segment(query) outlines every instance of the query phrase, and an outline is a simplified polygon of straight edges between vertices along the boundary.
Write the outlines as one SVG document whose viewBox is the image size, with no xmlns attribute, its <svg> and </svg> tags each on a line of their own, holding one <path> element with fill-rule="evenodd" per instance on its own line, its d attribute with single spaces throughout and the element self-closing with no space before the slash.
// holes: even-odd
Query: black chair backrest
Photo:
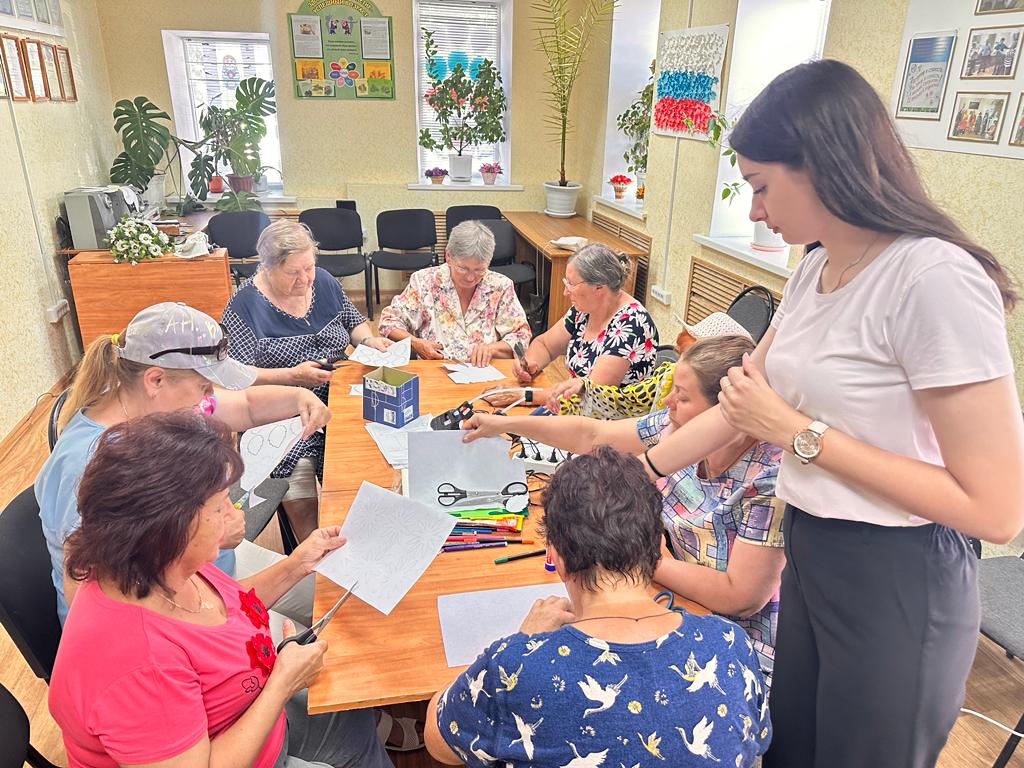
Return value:
<svg viewBox="0 0 1024 768">
<path fill-rule="evenodd" d="M 65 389 L 56 398 L 51 409 L 48 422 L 48 446 L 51 452 L 59 436 L 58 424 L 61 411 L 69 393 L 70 389 Z"/>
<path fill-rule="evenodd" d="M 495 239 L 495 248 L 491 263 L 492 266 L 505 266 L 515 262 L 516 250 L 515 234 L 511 223 L 505 220 L 481 220 L 480 223 L 492 231 Z"/>
<path fill-rule="evenodd" d="M 30 728 L 28 718 L 22 706 L 4 686 L 0 684 L 0 743 L 4 747 L 0 751 L 0 768 L 22 768 L 25 762 L 29 747 L 30 737 Z"/>
<path fill-rule="evenodd" d="M 346 209 L 356 211 L 357 209 L 356 200 L 349 200 L 336 200 L 336 208 L 341 209 Z"/>
<path fill-rule="evenodd" d="M 497 207 L 489 205 L 457 205 L 448 207 L 445 212 L 446 228 L 446 235 L 450 235 L 452 229 L 459 224 L 468 220 L 493 220 L 502 218 L 501 211 Z"/>
<path fill-rule="evenodd" d="M 437 240 L 434 214 L 429 209 L 402 209 L 383 211 L 378 214 L 376 222 L 378 245 L 381 249 L 408 250 L 415 250 L 423 248 L 435 248 Z"/>
<path fill-rule="evenodd" d="M 36 675 L 49 682 L 61 634 L 61 628 L 57 615 L 57 594 L 51 579 L 51 563 L 43 533 L 34 489 L 30 486 L 13 499 L 0 514 L 0 621 Z"/>
<path fill-rule="evenodd" d="M 361 249 L 363 242 L 363 235 L 360 215 L 353 210 L 338 208 L 314 208 L 304 210 L 299 214 L 298 221 L 309 227 L 314 239 L 319 243 L 319 249 L 327 251 L 341 251 L 355 248 Z"/>
<path fill-rule="evenodd" d="M 233 211 L 219 213 L 212 217 L 207 224 L 207 232 L 211 241 L 217 245 L 226 248 L 230 258 L 248 258 L 256 256 L 256 244 L 262 231 L 270 224 L 270 218 L 262 211 Z"/>
<path fill-rule="evenodd" d="M 755 285 L 747 288 L 740 292 L 733 300 L 726 313 L 748 331 L 755 342 L 759 342 L 768 328 L 775 309 L 775 298 L 765 286 Z"/>
</svg>

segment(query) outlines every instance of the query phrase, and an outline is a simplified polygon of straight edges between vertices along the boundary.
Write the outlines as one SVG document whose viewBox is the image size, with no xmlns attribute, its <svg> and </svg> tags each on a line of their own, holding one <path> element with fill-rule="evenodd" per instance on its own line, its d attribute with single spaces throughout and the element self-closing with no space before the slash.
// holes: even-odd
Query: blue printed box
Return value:
<svg viewBox="0 0 1024 768">
<path fill-rule="evenodd" d="M 368 420 L 398 428 L 419 417 L 419 380 L 417 375 L 388 367 L 381 367 L 363 376 L 363 417 Z"/>
</svg>

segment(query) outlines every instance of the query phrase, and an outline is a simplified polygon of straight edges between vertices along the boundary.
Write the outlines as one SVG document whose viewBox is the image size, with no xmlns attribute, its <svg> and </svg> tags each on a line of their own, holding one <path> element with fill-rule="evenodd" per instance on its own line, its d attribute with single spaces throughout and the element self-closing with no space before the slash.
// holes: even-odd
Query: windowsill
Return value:
<svg viewBox="0 0 1024 768">
<path fill-rule="evenodd" d="M 594 195 L 592 199 L 596 202 L 641 220 L 645 220 L 647 214 L 643 207 L 643 200 L 628 199 L 617 200 L 599 195 Z"/>
<path fill-rule="evenodd" d="M 411 183 L 407 185 L 407 190 L 430 191 L 451 191 L 470 190 L 474 192 L 486 191 L 499 192 L 523 191 L 525 186 L 516 184 L 500 184 L 486 185 L 481 182 L 457 182 L 447 181 L 441 184 L 425 183 Z"/>
<path fill-rule="evenodd" d="M 790 248 L 777 252 L 760 251 L 751 247 L 750 237 L 713 237 L 694 233 L 693 240 L 707 247 L 718 251 L 753 266 L 784 278 L 789 278 L 794 271 L 788 267 Z"/>
<path fill-rule="evenodd" d="M 297 202 L 297 198 L 293 196 L 285 195 L 279 192 L 265 192 L 257 195 L 258 200 L 262 203 L 273 205 L 283 205 L 281 204 L 293 205 Z M 210 193 L 205 201 L 201 201 L 205 204 L 210 205 L 214 204 L 223 196 L 219 193 Z M 180 202 L 180 196 L 176 195 L 171 195 L 166 198 L 166 203 L 176 203 Z"/>
</svg>

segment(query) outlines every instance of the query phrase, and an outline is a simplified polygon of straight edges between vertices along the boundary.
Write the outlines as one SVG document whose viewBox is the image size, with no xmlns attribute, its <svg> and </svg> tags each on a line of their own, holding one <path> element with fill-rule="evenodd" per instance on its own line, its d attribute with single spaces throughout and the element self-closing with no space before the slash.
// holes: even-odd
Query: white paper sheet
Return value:
<svg viewBox="0 0 1024 768">
<path fill-rule="evenodd" d="M 296 416 L 291 418 L 255 427 L 245 431 L 240 440 L 240 451 L 244 464 L 244 469 L 240 482 L 242 490 L 251 490 L 266 479 L 300 438 L 303 429 L 300 417 Z"/>
<path fill-rule="evenodd" d="M 390 346 L 386 351 L 380 351 L 360 343 L 349 357 L 349 359 L 371 367 L 385 366 L 399 368 L 408 364 L 411 357 L 411 336 Z"/>
<path fill-rule="evenodd" d="M 391 58 L 390 31 L 389 19 L 385 17 L 365 17 L 360 19 L 361 35 L 361 46 L 363 58 L 378 59 L 386 59 Z"/>
<path fill-rule="evenodd" d="M 486 647 L 499 638 L 516 633 L 535 600 L 551 596 L 568 596 L 563 583 L 559 582 L 526 586 L 442 595 L 437 598 L 442 637 L 448 666 L 452 667 L 471 664 Z M 537 567 L 543 571 L 543 558 L 537 557 Z"/>
<path fill-rule="evenodd" d="M 363 393 L 363 384 L 355 384 L 350 385 L 349 396 L 361 396 Z"/>
<path fill-rule="evenodd" d="M 341 532 L 348 540 L 346 544 L 323 559 L 314 569 L 346 589 L 356 582 L 354 594 L 387 616 L 415 583 L 438 554 L 456 522 L 455 518 L 364 481 L 361 485 L 345 519 Z"/>
<path fill-rule="evenodd" d="M 431 431 L 430 422 L 433 418 L 432 414 L 424 414 L 399 429 L 375 422 L 367 422 L 365 426 L 384 457 L 394 468 L 408 467 L 408 434 L 412 432 L 422 432 Z"/>
<path fill-rule="evenodd" d="M 456 363 L 444 365 L 450 372 L 449 377 L 453 382 L 461 384 L 466 383 L 476 383 L 500 380 L 507 378 L 499 370 L 492 365 L 481 367 L 476 367 L 469 364 Z"/>
<path fill-rule="evenodd" d="M 507 440 L 497 437 L 480 439 L 470 443 L 463 443 L 463 431 L 445 431 L 414 432 L 408 436 L 409 468 L 409 496 L 434 509 L 443 510 L 449 509 L 438 503 L 438 485 L 448 482 L 463 490 L 499 491 L 512 482 L 526 483 L 524 462 L 508 457 L 509 444 Z"/>
</svg>

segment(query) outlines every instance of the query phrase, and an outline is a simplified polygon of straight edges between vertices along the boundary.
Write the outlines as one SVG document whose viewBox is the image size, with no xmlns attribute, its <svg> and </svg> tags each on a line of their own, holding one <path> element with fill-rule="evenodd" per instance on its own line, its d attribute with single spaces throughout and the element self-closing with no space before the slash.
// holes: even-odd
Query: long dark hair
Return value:
<svg viewBox="0 0 1024 768">
<path fill-rule="evenodd" d="M 1012 280 L 990 251 L 976 243 L 928 198 L 907 150 L 877 93 L 855 69 L 838 61 L 827 59 L 798 65 L 777 76 L 749 105 L 730 134 L 730 144 L 737 153 L 756 162 L 777 163 L 808 171 L 819 199 L 834 216 L 852 225 L 878 232 L 939 238 L 958 246 L 973 256 L 998 286 L 1006 309 L 1013 309 L 1018 295 Z"/>
</svg>

